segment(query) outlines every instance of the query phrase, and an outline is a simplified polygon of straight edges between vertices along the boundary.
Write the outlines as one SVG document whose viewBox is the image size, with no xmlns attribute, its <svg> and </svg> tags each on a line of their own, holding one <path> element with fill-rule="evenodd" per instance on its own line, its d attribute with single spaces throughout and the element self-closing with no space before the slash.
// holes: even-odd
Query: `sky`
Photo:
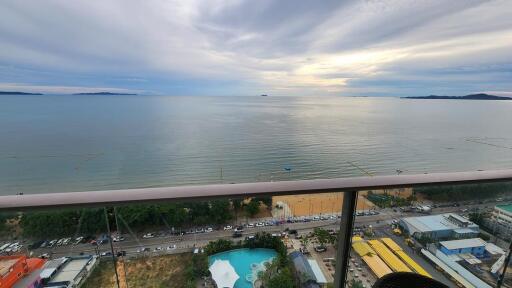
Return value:
<svg viewBox="0 0 512 288">
<path fill-rule="evenodd" d="M 377 96 L 460 95 L 481 92 L 512 97 L 512 1 L 447 0 L 357 0 L 331 1 L 283 0 L 277 1 L 257 0 L 240 1 L 107 0 L 102 1 L 68 0 L 1 0 L 0 5 L 0 91 L 13 91 L 57 93 L 97 92 L 101 91 L 172 95 L 257 95 L 262 94 L 292 96 Z"/>
</svg>

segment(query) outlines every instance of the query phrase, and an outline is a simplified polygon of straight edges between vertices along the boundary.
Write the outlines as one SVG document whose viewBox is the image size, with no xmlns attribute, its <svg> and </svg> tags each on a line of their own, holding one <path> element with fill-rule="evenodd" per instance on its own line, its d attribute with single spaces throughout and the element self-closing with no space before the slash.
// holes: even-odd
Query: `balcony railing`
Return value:
<svg viewBox="0 0 512 288">
<path fill-rule="evenodd" d="M 347 277 L 354 223 L 356 215 L 357 193 L 363 190 L 392 189 L 403 188 L 446 185 L 460 185 L 512 181 L 512 170 L 501 170 L 497 171 L 484 171 L 406 175 L 362 177 L 329 179 L 274 182 L 231 184 L 173 187 L 126 189 L 122 190 L 95 191 L 39 194 L 0 196 L 0 212 L 19 211 L 34 211 L 52 209 L 94 207 L 115 207 L 121 205 L 143 203 L 160 203 L 200 201 L 208 201 L 218 199 L 249 198 L 259 196 L 298 195 L 332 192 L 343 192 L 343 202 L 339 226 L 334 283 L 335 287 L 345 287 Z M 502 285 L 504 273 L 497 282 L 497 287 Z M 16 194 L 16 191 L 3 191 L 7 193 Z"/>
</svg>

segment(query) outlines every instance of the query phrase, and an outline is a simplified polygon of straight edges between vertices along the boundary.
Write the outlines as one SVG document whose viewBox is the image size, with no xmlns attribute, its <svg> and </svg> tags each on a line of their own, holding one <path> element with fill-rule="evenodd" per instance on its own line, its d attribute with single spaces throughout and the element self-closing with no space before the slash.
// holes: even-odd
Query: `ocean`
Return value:
<svg viewBox="0 0 512 288">
<path fill-rule="evenodd" d="M 221 96 L 215 97 L 63 95 L 45 95 L 19 96 L 0 96 L 0 195 L 97 190 L 201 184 L 289 180 L 396 174 L 397 169 L 407 173 L 441 172 L 512 168 L 512 101 L 415 100 L 386 97 L 248 97 Z"/>
</svg>

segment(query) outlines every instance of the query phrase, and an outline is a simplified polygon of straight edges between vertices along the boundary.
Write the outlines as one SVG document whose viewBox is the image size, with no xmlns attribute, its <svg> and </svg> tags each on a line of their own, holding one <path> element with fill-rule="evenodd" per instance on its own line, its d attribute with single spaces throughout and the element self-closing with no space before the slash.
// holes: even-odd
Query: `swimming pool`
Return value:
<svg viewBox="0 0 512 288">
<path fill-rule="evenodd" d="M 218 259 L 223 260 L 228 260 L 240 277 L 236 282 L 234 288 L 253 288 L 252 281 L 257 274 L 258 271 L 264 267 L 264 262 L 273 260 L 271 259 L 277 255 L 276 250 L 259 248 L 253 249 L 243 248 L 245 249 L 239 249 L 227 251 L 212 255 L 209 258 L 209 265 L 212 265 L 214 261 Z"/>
</svg>

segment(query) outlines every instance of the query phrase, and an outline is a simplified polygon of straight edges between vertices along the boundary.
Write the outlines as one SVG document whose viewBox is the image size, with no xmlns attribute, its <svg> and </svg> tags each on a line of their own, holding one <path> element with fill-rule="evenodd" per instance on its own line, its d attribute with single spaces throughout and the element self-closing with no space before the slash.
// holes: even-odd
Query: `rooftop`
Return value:
<svg viewBox="0 0 512 288">
<path fill-rule="evenodd" d="M 15 264 L 21 259 L 19 258 L 6 258 L 8 259 L 3 258 L 5 259 L 0 259 L 0 275 L 3 276 L 9 273 L 11 267 Z"/>
<path fill-rule="evenodd" d="M 306 260 L 308 261 L 316 279 L 316 282 L 320 284 L 326 284 L 327 282 L 327 281 L 316 260 L 310 259 Z"/>
<path fill-rule="evenodd" d="M 497 205 L 496 207 L 510 213 L 512 213 L 512 204 L 506 204 L 502 205 Z"/>
<path fill-rule="evenodd" d="M 55 275 L 51 280 L 51 282 L 61 282 L 72 281 L 76 278 L 89 262 L 91 258 L 81 258 L 79 259 L 72 259 L 59 271 Z"/>
<path fill-rule="evenodd" d="M 465 239 L 448 241 L 441 241 L 440 244 L 441 245 L 448 249 L 453 250 L 451 249 L 469 248 L 485 246 L 487 243 L 483 240 L 480 238 L 473 238 L 469 239 Z"/>
<path fill-rule="evenodd" d="M 478 227 L 477 225 L 470 221 L 456 214 L 452 213 L 445 213 L 447 214 L 431 215 L 427 216 L 411 217 L 404 218 L 403 221 L 405 221 L 412 225 L 417 229 L 421 231 L 430 231 L 449 230 L 453 230 L 463 228 L 464 226 L 469 227 Z M 462 227 L 457 224 L 457 222 L 463 225 Z"/>
</svg>

